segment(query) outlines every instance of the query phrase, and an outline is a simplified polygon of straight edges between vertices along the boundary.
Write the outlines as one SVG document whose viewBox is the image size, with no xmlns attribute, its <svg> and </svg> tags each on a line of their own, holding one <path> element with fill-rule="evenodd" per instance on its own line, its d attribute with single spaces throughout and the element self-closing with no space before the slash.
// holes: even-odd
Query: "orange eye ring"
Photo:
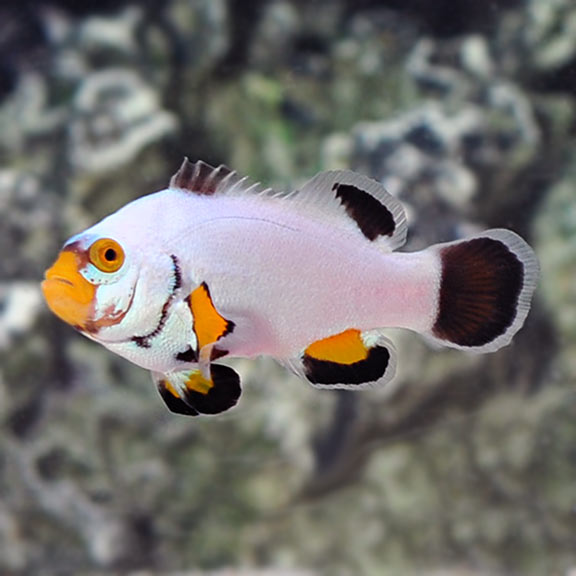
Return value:
<svg viewBox="0 0 576 576">
<path fill-rule="evenodd" d="M 122 266 L 125 259 L 125 255 L 123 249 L 115 240 L 108 238 L 104 238 L 96 241 L 89 248 L 88 256 L 91 263 L 101 271 L 107 273 L 112 273 L 118 271 Z"/>
</svg>

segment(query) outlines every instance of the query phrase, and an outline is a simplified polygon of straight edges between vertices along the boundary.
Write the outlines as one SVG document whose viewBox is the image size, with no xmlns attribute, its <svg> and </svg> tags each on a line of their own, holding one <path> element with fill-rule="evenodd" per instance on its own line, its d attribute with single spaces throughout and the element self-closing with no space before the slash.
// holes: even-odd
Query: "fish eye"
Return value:
<svg viewBox="0 0 576 576">
<path fill-rule="evenodd" d="M 125 257 L 123 249 L 115 240 L 108 238 L 104 238 L 96 241 L 90 246 L 88 254 L 89 261 L 101 271 L 107 273 L 112 273 L 118 271 L 123 265 Z"/>
</svg>

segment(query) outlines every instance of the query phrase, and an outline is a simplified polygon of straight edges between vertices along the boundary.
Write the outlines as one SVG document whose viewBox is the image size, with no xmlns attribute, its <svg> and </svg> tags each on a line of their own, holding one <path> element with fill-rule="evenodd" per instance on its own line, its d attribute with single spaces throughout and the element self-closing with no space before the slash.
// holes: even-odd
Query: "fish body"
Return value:
<svg viewBox="0 0 576 576">
<path fill-rule="evenodd" d="M 55 264 L 48 270 L 42 287 L 49 306 L 58 316 L 110 350 L 151 371 L 162 397 L 173 412 L 191 415 L 222 412 L 235 404 L 240 395 L 240 379 L 234 370 L 217 362 L 220 357 L 272 356 L 317 387 L 356 389 L 387 382 L 395 375 L 396 351 L 382 330 L 390 327 L 410 329 L 448 346 L 479 352 L 491 352 L 507 344 L 524 322 L 537 281 L 538 265 L 533 251 L 520 237 L 506 230 L 492 230 L 474 238 L 409 253 L 393 252 L 406 241 L 406 221 L 402 205 L 375 181 L 347 170 L 320 173 L 293 194 L 279 195 L 254 185 L 223 166 L 216 168 L 186 160 L 165 190 L 138 199 L 67 242 Z"/>
</svg>

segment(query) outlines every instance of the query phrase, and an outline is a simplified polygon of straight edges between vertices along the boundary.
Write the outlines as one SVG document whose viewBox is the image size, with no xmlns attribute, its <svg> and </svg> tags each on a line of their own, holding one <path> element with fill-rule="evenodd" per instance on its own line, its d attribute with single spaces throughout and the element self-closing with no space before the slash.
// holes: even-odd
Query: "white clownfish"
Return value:
<svg viewBox="0 0 576 576">
<path fill-rule="evenodd" d="M 224 166 L 215 169 L 204 163 L 185 161 L 165 190 L 135 200 L 95 225 L 67 241 L 54 264 L 46 273 L 42 288 L 49 307 L 60 318 L 108 349 L 151 371 L 159 391 L 170 411 L 188 415 L 220 413 L 236 405 L 241 393 L 240 378 L 232 368 L 215 362 L 218 358 L 270 355 L 316 387 L 355 389 L 390 382 L 396 370 L 396 350 L 383 331 L 389 327 L 414 330 L 443 345 L 475 352 L 492 352 L 508 344 L 524 323 L 538 279 L 538 262 L 532 249 L 517 234 L 500 228 L 465 240 L 436 245 L 415 253 L 394 253 L 405 241 L 407 229 L 403 206 L 374 180 L 350 171 L 331 171 L 318 174 L 292 194 L 280 195 L 249 182 Z"/>
</svg>

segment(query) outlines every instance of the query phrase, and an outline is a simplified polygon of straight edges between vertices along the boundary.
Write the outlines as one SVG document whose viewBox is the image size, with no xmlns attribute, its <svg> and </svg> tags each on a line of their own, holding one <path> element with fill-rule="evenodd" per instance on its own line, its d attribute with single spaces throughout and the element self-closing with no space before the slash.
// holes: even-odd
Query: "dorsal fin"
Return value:
<svg viewBox="0 0 576 576">
<path fill-rule="evenodd" d="M 216 193 L 219 187 L 225 183 L 230 183 L 235 182 L 239 179 L 236 172 L 223 165 L 215 168 L 202 161 L 194 163 L 185 158 L 181 166 L 171 179 L 168 187 L 182 189 L 200 195 L 212 195 Z"/>
<path fill-rule="evenodd" d="M 366 176 L 347 170 L 321 172 L 305 183 L 295 195 L 304 206 L 322 210 L 323 214 L 339 220 L 345 219 L 368 240 L 374 243 L 384 250 L 391 251 L 403 245 L 406 239 L 407 227 L 405 212 L 401 202 L 386 191 L 380 183 Z"/>
<path fill-rule="evenodd" d="M 170 180 L 169 188 L 181 189 L 194 194 L 210 196 L 217 194 L 235 195 L 248 194 L 268 194 L 272 190 L 263 188 L 259 183 L 254 183 L 248 177 L 243 177 L 223 164 L 216 168 L 200 160 L 194 163 L 185 158 L 180 168 Z"/>
<path fill-rule="evenodd" d="M 347 170 L 329 171 L 319 173 L 303 185 L 301 189 L 288 194 L 277 194 L 269 188 L 265 188 L 223 165 L 215 168 L 202 161 L 194 163 L 185 158 L 180 168 L 170 181 L 170 188 L 183 190 L 193 194 L 208 196 L 217 195 L 235 196 L 252 195 L 259 195 L 286 202 L 293 202 L 303 210 L 317 214 L 320 218 L 332 220 L 336 226 L 343 226 L 356 231 L 383 250 L 390 251 L 399 247 L 405 242 L 407 229 L 406 218 L 402 204 L 385 190 L 381 184 L 370 178 Z"/>
</svg>

